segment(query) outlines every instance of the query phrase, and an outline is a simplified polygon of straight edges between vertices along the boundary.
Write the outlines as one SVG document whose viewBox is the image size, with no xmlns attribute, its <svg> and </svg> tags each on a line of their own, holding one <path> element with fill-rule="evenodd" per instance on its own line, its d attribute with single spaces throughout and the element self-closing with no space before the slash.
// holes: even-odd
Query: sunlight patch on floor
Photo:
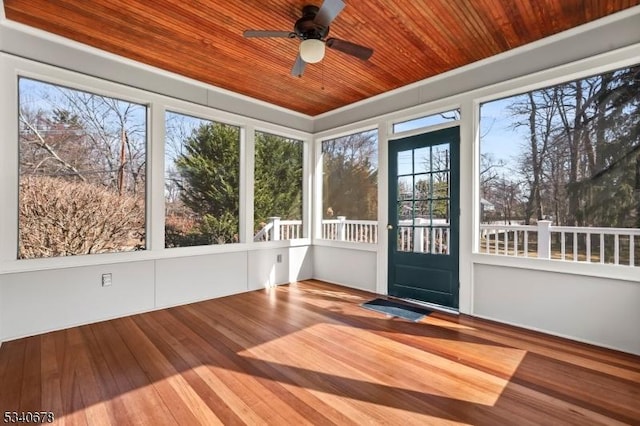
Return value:
<svg viewBox="0 0 640 426">
<path fill-rule="evenodd" d="M 463 330 L 476 331 L 476 328 L 461 324 L 451 321 L 444 319 L 438 318 L 430 315 L 425 317 L 419 322 L 422 323 L 427 324 L 435 326 L 442 327 L 455 330 Z"/>
<path fill-rule="evenodd" d="M 345 300 L 349 300 L 364 301 L 365 299 L 363 297 L 345 292 L 340 291 L 324 290 L 311 289 L 307 288 L 301 288 L 299 287 L 295 290 L 304 293 L 317 295 L 325 297 L 333 298 L 337 298 Z"/>
<path fill-rule="evenodd" d="M 428 343 L 434 353 L 394 340 L 392 333 L 385 337 L 368 330 L 332 324 L 316 324 L 307 328 L 239 352 L 238 355 L 270 363 L 277 367 L 290 368 L 297 373 L 327 375 L 327 381 L 345 379 L 345 383 L 351 386 L 357 385 L 370 386 L 385 392 L 406 391 L 420 395 L 431 395 L 490 406 L 494 405 L 509 382 L 508 377 L 514 374 L 527 351 L 496 346 L 421 336 L 410 336 L 416 339 L 416 344 Z M 473 353 L 486 357 L 487 351 L 494 351 L 495 363 L 486 368 L 498 371 L 502 378 L 457 361 L 464 357 L 465 363 L 474 359 Z M 358 370 L 348 365 L 355 356 L 363 363 Z M 456 360 L 455 353 L 464 355 Z M 444 357 L 435 353 L 450 354 Z"/>
</svg>

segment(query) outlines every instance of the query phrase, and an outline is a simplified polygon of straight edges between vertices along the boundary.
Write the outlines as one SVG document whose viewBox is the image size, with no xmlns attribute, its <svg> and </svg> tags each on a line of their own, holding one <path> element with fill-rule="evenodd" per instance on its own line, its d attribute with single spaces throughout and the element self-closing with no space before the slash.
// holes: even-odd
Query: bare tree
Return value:
<svg viewBox="0 0 640 426">
<path fill-rule="evenodd" d="M 20 79 L 20 132 L 19 136 L 20 198 L 20 257 L 57 256 L 127 250 L 144 247 L 144 206 L 146 158 L 146 110 L 143 106 L 119 100 L 26 79 Z"/>
</svg>

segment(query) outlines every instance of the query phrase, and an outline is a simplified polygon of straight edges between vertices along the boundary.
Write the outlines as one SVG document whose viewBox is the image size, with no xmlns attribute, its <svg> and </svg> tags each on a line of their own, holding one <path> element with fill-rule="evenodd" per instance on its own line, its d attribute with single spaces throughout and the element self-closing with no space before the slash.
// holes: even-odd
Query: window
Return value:
<svg viewBox="0 0 640 426">
<path fill-rule="evenodd" d="M 322 239 L 368 243 L 377 243 L 377 200 L 378 142 L 377 129 L 353 134 L 322 142 L 323 183 L 322 192 L 323 204 Z"/>
<path fill-rule="evenodd" d="M 460 109 L 455 109 L 453 110 L 445 111 L 440 113 L 429 115 L 393 124 L 393 133 L 399 133 L 418 129 L 436 125 L 460 120 Z"/>
<path fill-rule="evenodd" d="M 240 129 L 234 126 L 171 112 L 166 113 L 165 178 L 165 247 L 179 247 L 218 244 L 235 243 L 239 241 Z"/>
<path fill-rule="evenodd" d="M 256 132 L 255 141 L 254 206 L 254 241 L 266 241 L 302 238 L 303 234 L 302 208 L 303 180 L 303 141 L 296 140 L 261 132 Z"/>
<path fill-rule="evenodd" d="M 398 183 L 396 208 L 398 223 L 398 233 L 397 250 L 401 252 L 427 252 L 433 254 L 450 254 L 451 196 L 451 184 L 450 143 L 440 144 L 398 152 L 397 160 L 398 167 L 397 172 Z"/>
<path fill-rule="evenodd" d="M 18 259 L 24 259 L 139 250 L 145 249 L 146 113 L 146 106 L 21 77 L 18 82 L 19 96 L 19 233 Z"/>
<path fill-rule="evenodd" d="M 479 252 L 497 254 L 636 266 L 640 265 L 640 119 L 640 66 L 638 65 L 486 103 L 481 105 L 480 227 Z"/>
</svg>

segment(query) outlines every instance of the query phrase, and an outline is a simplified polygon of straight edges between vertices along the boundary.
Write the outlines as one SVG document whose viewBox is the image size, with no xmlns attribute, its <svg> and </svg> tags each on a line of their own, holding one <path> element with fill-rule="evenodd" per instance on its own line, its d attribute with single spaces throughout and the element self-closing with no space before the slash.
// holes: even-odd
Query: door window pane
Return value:
<svg viewBox="0 0 640 426">
<path fill-rule="evenodd" d="M 432 186 L 432 176 L 429 172 L 429 174 L 424 174 L 415 176 L 416 182 L 415 199 L 425 200 L 430 198 L 433 191 Z"/>
<path fill-rule="evenodd" d="M 398 220 L 413 220 L 414 216 L 414 205 L 413 201 L 403 201 L 398 203 Z"/>
<path fill-rule="evenodd" d="M 397 158 L 398 164 L 398 175 L 409 175 L 413 173 L 413 152 L 411 150 L 398 152 Z"/>
<path fill-rule="evenodd" d="M 423 173 L 427 172 L 431 170 L 431 155 L 429 146 L 424 148 L 414 150 L 414 169 L 413 173 L 417 174 L 419 173 Z"/>
<path fill-rule="evenodd" d="M 432 174 L 432 192 L 430 198 L 436 199 L 449 198 L 450 188 L 450 176 L 449 172 L 440 172 Z"/>
<path fill-rule="evenodd" d="M 431 170 L 435 172 L 436 171 L 444 171 L 449 170 L 450 154 L 450 149 L 449 144 L 440 144 L 432 147 L 431 158 Z"/>
<path fill-rule="evenodd" d="M 397 236 L 397 252 L 413 252 L 413 232 L 414 230 L 412 226 L 399 226 Z"/>
<path fill-rule="evenodd" d="M 414 198 L 413 177 L 411 176 L 402 176 L 398 178 L 398 188 L 397 190 L 398 200 L 410 200 Z"/>
<path fill-rule="evenodd" d="M 450 221 L 450 207 L 448 199 L 442 199 L 438 200 L 431 201 L 431 214 L 432 224 L 437 225 L 448 224 Z"/>
</svg>

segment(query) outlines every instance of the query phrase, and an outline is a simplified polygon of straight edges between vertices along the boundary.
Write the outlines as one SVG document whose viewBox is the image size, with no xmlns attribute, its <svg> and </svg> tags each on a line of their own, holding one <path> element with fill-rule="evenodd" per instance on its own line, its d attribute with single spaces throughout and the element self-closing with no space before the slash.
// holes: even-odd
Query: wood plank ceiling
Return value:
<svg viewBox="0 0 640 426">
<path fill-rule="evenodd" d="M 241 35 L 245 29 L 292 30 L 304 4 L 320 4 L 322 0 L 234 0 L 4 0 L 6 18 L 34 27 L 141 62 L 312 116 L 436 75 L 557 33 L 639 4 L 640 0 L 427 0 L 404 1 L 382 0 L 345 0 L 346 6 L 330 27 L 331 36 L 374 48 L 373 58 L 366 62 L 329 48 L 322 63 L 308 65 L 302 78 L 290 76 L 290 70 L 297 53 L 299 41 L 294 39 L 246 39 Z"/>
</svg>

